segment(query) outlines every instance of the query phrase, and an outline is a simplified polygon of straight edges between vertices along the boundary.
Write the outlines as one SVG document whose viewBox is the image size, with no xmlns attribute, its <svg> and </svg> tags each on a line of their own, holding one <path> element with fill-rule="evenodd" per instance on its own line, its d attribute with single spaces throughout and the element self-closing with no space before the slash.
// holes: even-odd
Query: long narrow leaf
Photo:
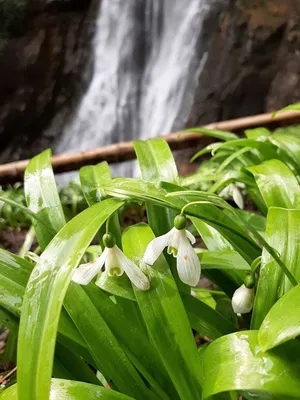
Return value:
<svg viewBox="0 0 300 400">
<path fill-rule="evenodd" d="M 65 399 L 70 400 L 85 400 L 90 399 L 97 400 L 95 399 L 108 400 L 134 400 L 134 399 L 123 394 L 118 393 L 113 390 L 108 389 L 104 388 L 94 385 L 86 383 L 66 380 L 58 379 L 52 379 L 51 383 L 51 387 L 49 400 L 61 400 Z M 18 390 L 17 385 L 13 385 L 3 392 L 0 396 L 0 400 L 19 400 L 18 394 Z"/>
<path fill-rule="evenodd" d="M 189 322 L 186 314 L 175 282 L 170 272 L 168 265 L 162 255 L 152 267 L 147 267 L 147 273 L 151 280 L 151 290 L 144 292 L 135 290 L 136 297 L 152 341 L 157 349 L 174 384 L 182 400 L 197 399 L 201 399 L 201 388 L 199 382 L 197 352 L 192 333 L 189 326 Z M 153 233 L 147 225 L 142 224 L 128 228 L 123 234 L 122 239 L 124 251 L 128 257 L 137 262 L 142 258 L 148 244 L 154 237 Z"/>
<path fill-rule="evenodd" d="M 190 128 L 182 132 L 190 132 L 201 133 L 206 135 L 212 137 L 223 140 L 224 141 L 230 141 L 238 138 L 238 136 L 237 135 L 233 133 L 228 131 L 224 131 L 212 129 L 208 129 L 203 127 L 198 127 L 194 128 Z"/>
<path fill-rule="evenodd" d="M 65 219 L 62 207 L 58 193 L 50 160 L 51 154 L 51 150 L 45 150 L 45 151 L 33 158 L 31 160 L 26 168 L 24 179 L 24 187 L 28 208 L 39 216 L 43 220 L 44 224 L 34 221 L 35 230 L 40 247 L 44 249 L 53 237 L 65 224 Z M 50 234 L 49 229 L 46 229 L 45 224 L 53 230 L 54 234 Z"/>
<path fill-rule="evenodd" d="M 299 305 L 300 291 L 300 284 L 289 291 L 281 298 L 277 302 L 270 310 L 263 322 L 260 328 L 258 337 L 260 345 L 264 350 L 268 350 L 294 338 L 300 335 L 300 309 Z"/>
<path fill-rule="evenodd" d="M 177 184 L 179 180 L 178 173 L 174 158 L 167 142 L 159 138 L 143 141 L 134 141 L 133 143 L 141 173 L 142 179 L 146 181 L 159 185 L 161 182 L 165 182 L 173 184 Z M 146 205 L 148 222 L 155 235 L 158 236 L 164 234 L 173 228 L 173 222 L 177 213 L 173 210 L 169 208 L 159 206 L 151 201 L 146 201 Z M 165 252 L 166 258 L 171 268 L 174 277 L 178 286 L 184 291 L 188 291 L 186 285 L 181 282 L 178 276 L 176 266 L 173 257 L 171 257 Z"/>
<path fill-rule="evenodd" d="M 248 262 L 251 262 L 260 255 L 260 250 L 257 244 L 248 236 L 248 230 L 237 225 L 233 218 L 226 215 L 224 211 L 220 210 L 212 205 L 203 204 L 205 205 L 193 205 L 188 208 L 187 214 L 198 218 L 206 222 L 220 232 Z M 188 199 L 182 195 L 177 197 L 166 197 L 167 192 L 163 188 L 158 188 L 154 185 L 134 179 L 114 179 L 111 184 L 105 188 L 106 192 L 117 197 L 123 198 L 132 197 L 146 201 L 150 199 L 157 204 L 165 205 L 167 207 L 172 208 L 180 212 L 183 206 L 189 202 L 195 200 L 195 198 Z"/>
<path fill-rule="evenodd" d="M 274 206 L 286 208 L 300 208 L 300 187 L 296 178 L 286 164 L 279 160 L 270 160 L 260 165 L 249 167 L 248 169 L 254 176 L 257 184 L 265 202 L 268 207 Z"/>
<path fill-rule="evenodd" d="M 85 341 L 96 363 L 96 367 L 102 372 L 106 379 L 112 381 L 121 392 L 132 395 L 136 399 L 155 399 L 155 396 L 151 396 L 151 393 L 126 355 L 115 337 L 98 311 L 84 290 L 77 284 L 71 283 L 64 303 L 67 310 Z"/>
<path fill-rule="evenodd" d="M 143 332 L 134 322 L 135 321 L 129 313 L 124 314 L 118 305 L 114 303 L 98 288 L 94 285 L 90 284 L 85 289 L 93 303 L 106 322 L 129 357 L 133 355 L 132 361 L 138 370 L 142 367 L 141 373 L 146 375 L 145 377 L 157 393 L 162 393 L 165 391 L 170 394 L 170 398 L 174 399 L 178 397 L 156 350 L 150 342 L 148 335 Z M 131 285 L 132 296 L 135 300 L 135 296 Z"/>
<path fill-rule="evenodd" d="M 237 391 L 242 392 L 247 399 L 258 398 L 262 399 L 266 398 L 278 400 L 284 400 L 299 399 L 300 395 L 299 367 L 300 359 L 300 342 L 292 341 L 268 353 L 264 353 L 259 345 L 257 337 L 257 331 L 244 331 L 222 337 L 210 344 L 204 352 L 202 369 L 204 374 L 203 399 L 207 399 L 215 395 L 230 391 Z"/>
<path fill-rule="evenodd" d="M 107 200 L 89 208 L 71 220 L 55 237 L 42 255 L 31 276 L 27 286 L 23 304 L 18 347 L 18 390 L 19 400 L 26 400 L 31 399 L 48 400 L 50 388 L 50 382 L 55 341 L 61 307 L 70 281 L 72 272 L 78 264 L 96 232 L 106 219 L 120 207 L 123 203 L 112 200 Z"/>
<path fill-rule="evenodd" d="M 298 281 L 300 281 L 299 258 L 300 238 L 298 234 L 300 219 L 300 210 L 291 210 L 275 207 L 271 207 L 268 214 L 266 232 L 266 240 L 277 251 L 280 258 Z M 264 248 L 262 255 L 262 265 L 259 278 L 252 318 L 252 327 L 257 330 L 271 308 L 280 297 L 293 287 L 274 260 Z"/>
</svg>

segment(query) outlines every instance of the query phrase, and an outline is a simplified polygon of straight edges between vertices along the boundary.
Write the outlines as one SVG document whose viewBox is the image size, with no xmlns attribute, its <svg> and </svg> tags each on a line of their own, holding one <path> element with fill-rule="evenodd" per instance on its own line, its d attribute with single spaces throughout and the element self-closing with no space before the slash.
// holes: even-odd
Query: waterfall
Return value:
<svg viewBox="0 0 300 400">
<path fill-rule="evenodd" d="M 209 22 L 211 31 L 216 30 L 218 13 L 223 0 L 101 0 L 93 45 L 93 73 L 88 87 L 81 99 L 73 119 L 66 127 L 55 150 L 59 152 L 85 150 L 122 141 L 151 138 L 184 128 L 192 105 L 199 75 L 205 62 L 209 39 L 206 26 Z M 121 175 L 132 175 L 133 163 L 126 163 L 124 167 L 115 169 L 114 173 Z"/>
</svg>

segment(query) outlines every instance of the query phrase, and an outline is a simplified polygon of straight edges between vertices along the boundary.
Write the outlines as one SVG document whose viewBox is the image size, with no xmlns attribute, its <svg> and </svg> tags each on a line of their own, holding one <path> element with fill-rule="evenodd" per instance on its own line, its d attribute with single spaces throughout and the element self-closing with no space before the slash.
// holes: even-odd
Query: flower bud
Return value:
<svg viewBox="0 0 300 400">
<path fill-rule="evenodd" d="M 244 314 L 248 313 L 252 310 L 254 301 L 254 289 L 252 288 L 247 288 L 244 284 L 238 288 L 235 292 L 232 298 L 232 307 L 234 312 L 238 314 Z"/>
</svg>

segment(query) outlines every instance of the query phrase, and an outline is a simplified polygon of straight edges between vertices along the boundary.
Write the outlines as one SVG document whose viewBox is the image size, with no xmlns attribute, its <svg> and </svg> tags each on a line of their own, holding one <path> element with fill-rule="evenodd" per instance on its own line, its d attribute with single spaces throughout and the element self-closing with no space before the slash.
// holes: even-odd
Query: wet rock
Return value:
<svg viewBox="0 0 300 400">
<path fill-rule="evenodd" d="M 5 150 L 1 153 L 0 161 L 4 161 L 29 156 L 50 144 L 53 138 L 43 132 L 60 110 L 64 110 L 65 105 L 71 105 L 79 84 L 84 78 L 83 70 L 86 65 L 90 53 L 89 49 L 95 21 L 95 10 L 98 6 L 99 1 L 59 0 L 54 1 L 36 0 L 29 0 L 26 9 L 26 13 L 23 17 L 22 28 L 18 31 L 10 31 L 0 50 L 0 147 Z M 54 134 L 59 134 L 60 125 Z"/>
<path fill-rule="evenodd" d="M 293 0 L 282 1 L 278 0 L 241 0 L 232 2 L 227 12 L 223 13 L 220 18 L 219 29 L 214 35 L 204 70 L 199 79 L 193 107 L 189 117 L 188 126 L 193 126 L 201 124 L 274 110 L 300 100 L 300 3 Z"/>
</svg>

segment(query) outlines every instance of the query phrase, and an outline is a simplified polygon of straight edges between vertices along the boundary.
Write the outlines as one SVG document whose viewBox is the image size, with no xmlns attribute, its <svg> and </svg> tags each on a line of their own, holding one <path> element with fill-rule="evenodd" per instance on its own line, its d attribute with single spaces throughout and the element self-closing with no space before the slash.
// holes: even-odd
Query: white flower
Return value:
<svg viewBox="0 0 300 400">
<path fill-rule="evenodd" d="M 249 289 L 244 284 L 238 288 L 233 295 L 232 300 L 232 307 L 234 312 L 240 314 L 244 314 L 248 313 L 252 310 L 254 301 L 254 290 L 253 288 Z"/>
<path fill-rule="evenodd" d="M 242 194 L 238 187 L 243 188 L 244 188 L 244 185 L 242 184 L 236 183 L 238 184 L 231 183 L 223 189 L 219 194 L 220 197 L 229 198 L 227 197 L 232 197 L 236 205 L 241 209 L 245 208 L 244 207 L 244 202 Z"/>
<path fill-rule="evenodd" d="M 188 231 L 184 229 L 178 229 L 174 227 L 167 233 L 152 240 L 149 244 L 143 258 L 144 262 L 149 265 L 153 265 L 160 255 L 165 247 L 168 247 L 168 253 L 177 258 L 177 267 L 179 278 L 185 283 L 191 286 L 195 286 L 199 282 L 201 271 L 200 262 L 193 248 L 190 243 L 195 244 L 195 237 Z"/>
<path fill-rule="evenodd" d="M 110 248 L 106 247 L 100 257 L 96 261 L 81 265 L 73 272 L 72 280 L 76 283 L 86 285 L 99 273 L 103 265 L 105 264 L 105 273 L 110 276 L 121 276 L 125 272 L 128 277 L 137 288 L 141 290 L 148 290 L 150 286 L 149 280 L 143 272 L 138 268 L 136 264 L 126 257 L 123 252 L 119 249 L 117 245 Z"/>
</svg>

